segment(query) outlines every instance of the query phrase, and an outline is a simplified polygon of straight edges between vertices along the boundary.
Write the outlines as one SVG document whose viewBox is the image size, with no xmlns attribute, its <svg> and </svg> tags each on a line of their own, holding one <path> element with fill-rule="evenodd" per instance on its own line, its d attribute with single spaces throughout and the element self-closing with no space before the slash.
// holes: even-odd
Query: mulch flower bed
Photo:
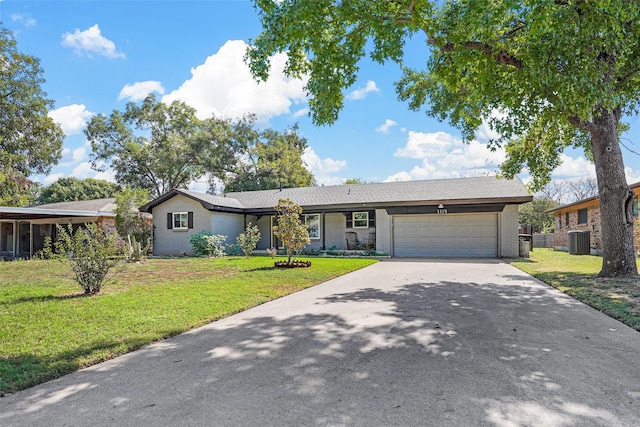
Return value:
<svg viewBox="0 0 640 427">
<path fill-rule="evenodd" d="M 294 261 L 290 263 L 286 261 L 278 261 L 274 262 L 274 267 L 277 268 L 306 268 L 311 267 L 311 261 Z"/>
</svg>

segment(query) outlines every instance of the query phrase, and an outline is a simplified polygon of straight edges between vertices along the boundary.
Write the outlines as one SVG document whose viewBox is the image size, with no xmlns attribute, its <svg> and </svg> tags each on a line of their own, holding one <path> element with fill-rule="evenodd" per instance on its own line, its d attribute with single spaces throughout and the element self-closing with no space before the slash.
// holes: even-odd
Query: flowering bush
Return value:
<svg viewBox="0 0 640 427">
<path fill-rule="evenodd" d="M 213 235 L 205 230 L 196 234 L 190 235 L 189 238 L 194 253 L 199 256 L 218 257 L 222 257 L 226 256 L 225 247 L 225 243 L 227 236 L 221 235 Z"/>
</svg>

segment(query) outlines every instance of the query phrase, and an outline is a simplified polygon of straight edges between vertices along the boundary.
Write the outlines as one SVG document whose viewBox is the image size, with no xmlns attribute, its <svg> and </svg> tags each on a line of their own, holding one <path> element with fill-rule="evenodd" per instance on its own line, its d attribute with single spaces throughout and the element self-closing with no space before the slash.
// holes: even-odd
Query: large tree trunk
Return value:
<svg viewBox="0 0 640 427">
<path fill-rule="evenodd" d="M 638 274 L 635 257 L 633 238 L 633 219 L 630 211 L 634 195 L 630 190 L 626 180 L 623 160 L 618 138 L 619 111 L 605 111 L 593 118 L 594 128 L 591 132 L 591 144 L 598 183 L 601 227 L 603 248 L 603 263 L 599 276 L 604 277 L 627 276 L 634 276 Z"/>
</svg>

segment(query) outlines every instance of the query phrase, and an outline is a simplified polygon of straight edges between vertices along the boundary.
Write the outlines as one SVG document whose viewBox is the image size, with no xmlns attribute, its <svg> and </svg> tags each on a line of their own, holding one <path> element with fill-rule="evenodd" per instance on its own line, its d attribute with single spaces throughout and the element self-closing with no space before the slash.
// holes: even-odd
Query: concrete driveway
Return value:
<svg viewBox="0 0 640 427">
<path fill-rule="evenodd" d="M 383 262 L 82 371 L 0 399 L 0 426 L 330 426 L 640 426 L 640 334 L 497 260 L 394 260 Z"/>
</svg>

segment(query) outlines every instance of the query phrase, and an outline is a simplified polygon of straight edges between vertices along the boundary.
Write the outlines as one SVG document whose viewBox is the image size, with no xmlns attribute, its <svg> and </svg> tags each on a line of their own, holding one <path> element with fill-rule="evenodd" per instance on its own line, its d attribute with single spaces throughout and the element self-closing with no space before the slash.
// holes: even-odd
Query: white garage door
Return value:
<svg viewBox="0 0 640 427">
<path fill-rule="evenodd" d="M 497 257 L 497 213 L 480 213 L 476 214 L 413 215 L 397 215 L 393 217 L 394 231 L 394 256 L 409 257 Z"/>
</svg>

